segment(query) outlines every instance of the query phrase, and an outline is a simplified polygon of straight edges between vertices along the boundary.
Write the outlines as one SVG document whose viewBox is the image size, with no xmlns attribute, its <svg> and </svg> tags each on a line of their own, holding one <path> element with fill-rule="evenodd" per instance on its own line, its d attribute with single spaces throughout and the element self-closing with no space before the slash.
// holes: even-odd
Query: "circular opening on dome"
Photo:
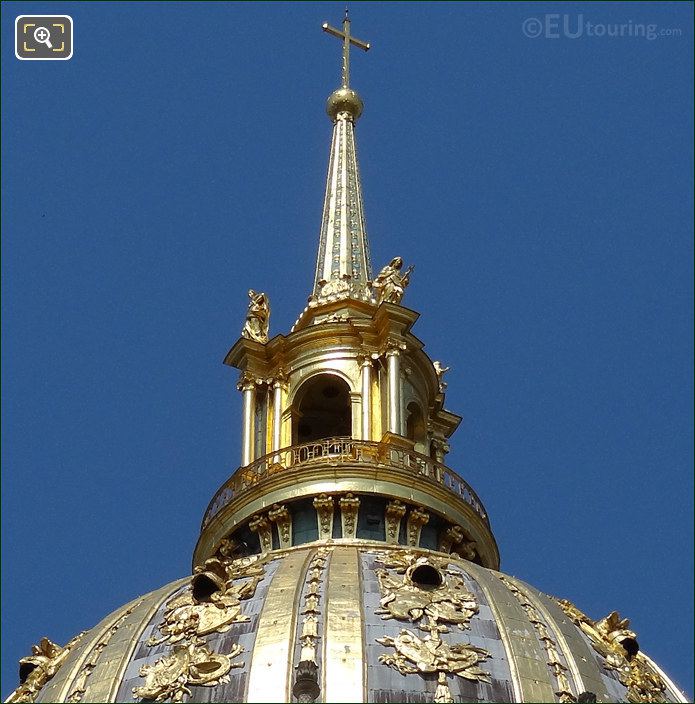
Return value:
<svg viewBox="0 0 695 704">
<path fill-rule="evenodd" d="M 197 574 L 192 581 L 192 594 L 194 599 L 199 602 L 208 602 L 213 593 L 219 591 L 219 586 L 214 581 L 204 574 Z"/>
<path fill-rule="evenodd" d="M 332 385 L 326 385 L 322 390 L 322 395 L 327 398 L 335 398 L 340 394 L 340 390 L 337 386 L 330 384 Z"/>
<path fill-rule="evenodd" d="M 626 638 L 620 641 L 622 646 L 628 654 L 628 658 L 634 657 L 639 651 L 639 646 L 636 640 L 632 638 Z"/>
<path fill-rule="evenodd" d="M 416 567 L 411 573 L 410 578 L 413 584 L 422 589 L 428 590 L 432 590 L 442 586 L 443 580 L 441 573 L 435 568 L 428 564 L 423 564 Z"/>
</svg>

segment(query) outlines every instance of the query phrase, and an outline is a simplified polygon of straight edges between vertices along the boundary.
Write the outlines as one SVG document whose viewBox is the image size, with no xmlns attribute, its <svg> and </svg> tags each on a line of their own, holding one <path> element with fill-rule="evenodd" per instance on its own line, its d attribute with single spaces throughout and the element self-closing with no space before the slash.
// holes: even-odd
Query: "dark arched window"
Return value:
<svg viewBox="0 0 695 704">
<path fill-rule="evenodd" d="M 293 445 L 333 437 L 351 437 L 352 426 L 350 391 L 346 382 L 336 376 L 328 374 L 321 374 L 307 381 L 299 390 L 294 404 L 295 410 L 293 421 Z"/>
</svg>

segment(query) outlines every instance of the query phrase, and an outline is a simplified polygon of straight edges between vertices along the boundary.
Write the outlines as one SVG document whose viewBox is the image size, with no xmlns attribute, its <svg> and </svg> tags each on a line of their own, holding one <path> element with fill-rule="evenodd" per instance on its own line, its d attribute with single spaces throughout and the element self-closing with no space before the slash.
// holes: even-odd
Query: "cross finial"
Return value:
<svg viewBox="0 0 695 704">
<path fill-rule="evenodd" d="M 347 7 L 346 6 L 343 22 L 343 30 L 341 31 L 333 27 L 326 22 L 322 26 L 323 31 L 328 33 L 343 40 L 342 73 L 342 88 L 349 88 L 349 53 L 351 44 L 365 51 L 369 50 L 370 44 L 362 41 L 350 35 L 350 21 Z"/>
</svg>

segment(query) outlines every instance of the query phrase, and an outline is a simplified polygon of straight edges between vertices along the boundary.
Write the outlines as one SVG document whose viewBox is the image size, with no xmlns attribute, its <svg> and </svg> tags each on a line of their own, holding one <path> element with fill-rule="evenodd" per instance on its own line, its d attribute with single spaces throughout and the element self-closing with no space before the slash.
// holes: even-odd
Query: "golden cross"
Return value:
<svg viewBox="0 0 695 704">
<path fill-rule="evenodd" d="M 348 15 L 348 11 L 346 8 L 343 23 L 343 31 L 338 30 L 327 23 L 322 24 L 322 30 L 328 33 L 343 40 L 342 75 L 342 87 L 349 88 L 349 53 L 351 44 L 365 51 L 369 50 L 370 44 L 362 41 L 350 35 L 350 20 Z"/>
</svg>

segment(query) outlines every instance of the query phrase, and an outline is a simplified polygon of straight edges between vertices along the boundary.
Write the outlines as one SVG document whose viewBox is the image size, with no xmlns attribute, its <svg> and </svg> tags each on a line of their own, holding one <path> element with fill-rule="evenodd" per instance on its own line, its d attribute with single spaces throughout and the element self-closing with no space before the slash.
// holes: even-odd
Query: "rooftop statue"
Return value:
<svg viewBox="0 0 695 704">
<path fill-rule="evenodd" d="M 269 328 L 270 308 L 268 298 L 266 294 L 262 292 L 257 292 L 251 289 L 248 294 L 250 300 L 245 323 L 242 332 L 242 336 L 260 343 L 266 343 L 268 340 Z"/>
<path fill-rule="evenodd" d="M 411 265 L 403 274 L 401 271 L 403 264 L 403 260 L 399 255 L 391 260 L 389 264 L 383 267 L 379 274 L 372 282 L 372 289 L 376 291 L 378 304 L 385 302 L 399 304 L 403 298 L 404 292 L 410 281 L 410 275 L 415 267 Z"/>
</svg>

